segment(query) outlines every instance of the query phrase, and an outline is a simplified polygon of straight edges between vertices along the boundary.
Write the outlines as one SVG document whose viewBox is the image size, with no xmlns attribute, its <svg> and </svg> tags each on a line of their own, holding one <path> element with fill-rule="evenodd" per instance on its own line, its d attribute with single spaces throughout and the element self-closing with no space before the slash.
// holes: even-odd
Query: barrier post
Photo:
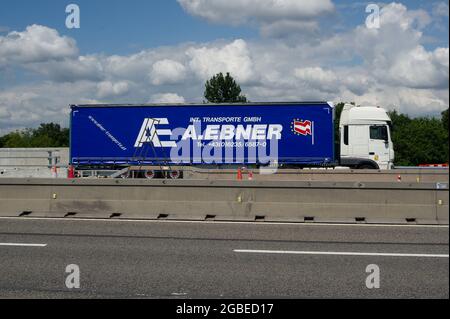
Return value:
<svg viewBox="0 0 450 319">
<path fill-rule="evenodd" d="M 57 169 L 56 165 L 53 165 L 51 170 L 52 172 L 52 176 L 53 178 L 57 178 Z"/>
</svg>

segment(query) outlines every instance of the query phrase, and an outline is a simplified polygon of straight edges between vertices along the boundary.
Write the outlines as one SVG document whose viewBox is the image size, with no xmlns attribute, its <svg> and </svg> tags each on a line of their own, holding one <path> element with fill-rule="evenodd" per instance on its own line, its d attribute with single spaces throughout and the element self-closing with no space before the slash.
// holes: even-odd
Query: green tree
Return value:
<svg viewBox="0 0 450 319">
<path fill-rule="evenodd" d="M 441 113 L 442 118 L 441 118 L 444 129 L 447 131 L 448 134 L 449 126 L 449 108 L 446 109 L 446 110 Z"/>
<path fill-rule="evenodd" d="M 61 128 L 59 124 L 51 123 L 43 123 L 36 129 L 28 129 L 12 132 L 0 138 L 0 147 L 14 148 L 27 147 L 69 147 L 69 129 L 65 128 Z"/>
<path fill-rule="evenodd" d="M 32 134 L 30 128 L 25 130 L 12 132 L 2 137 L 2 141 L 3 147 L 9 148 L 13 148 L 30 147 L 30 143 L 31 137 Z"/>
<path fill-rule="evenodd" d="M 443 163 L 448 162 L 448 134 L 442 124 L 442 120 L 434 118 L 419 117 L 411 119 L 406 115 L 393 111 L 389 112 L 392 122 L 392 138 L 395 150 L 395 165 L 400 166 L 415 166 L 420 164 Z"/>
<path fill-rule="evenodd" d="M 228 72 L 225 77 L 222 73 L 218 73 L 209 80 L 206 81 L 205 88 L 204 96 L 206 100 L 210 103 L 244 103 L 248 102 L 246 96 L 241 94 L 241 89 L 240 87 Z"/>
<path fill-rule="evenodd" d="M 32 143 L 34 147 L 43 147 L 39 145 L 49 145 L 46 147 L 54 147 L 69 146 L 69 130 L 67 129 L 61 128 L 59 124 L 51 123 L 46 123 L 48 124 L 43 123 L 33 132 Z"/>
<path fill-rule="evenodd" d="M 445 135 L 446 151 L 446 163 L 450 162 L 449 161 L 449 108 L 446 109 L 446 110 L 441 113 L 441 119 L 443 127 L 445 131 Z"/>
</svg>

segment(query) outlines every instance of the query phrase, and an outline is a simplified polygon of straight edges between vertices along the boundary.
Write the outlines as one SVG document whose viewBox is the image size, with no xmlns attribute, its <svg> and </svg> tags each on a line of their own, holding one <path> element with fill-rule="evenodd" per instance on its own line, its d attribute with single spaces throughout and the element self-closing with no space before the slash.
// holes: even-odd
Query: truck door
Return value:
<svg viewBox="0 0 450 319">
<path fill-rule="evenodd" d="M 369 152 L 368 142 L 369 138 L 369 134 L 367 125 L 350 125 L 350 142 L 349 144 L 351 151 L 349 155 L 352 157 L 363 158 L 369 158 L 368 154 Z"/>
<path fill-rule="evenodd" d="M 387 169 L 389 164 L 390 159 L 389 146 L 389 140 L 388 129 L 387 125 L 370 125 L 369 130 L 370 137 L 369 142 L 369 158 L 377 162 L 381 169 Z"/>
</svg>

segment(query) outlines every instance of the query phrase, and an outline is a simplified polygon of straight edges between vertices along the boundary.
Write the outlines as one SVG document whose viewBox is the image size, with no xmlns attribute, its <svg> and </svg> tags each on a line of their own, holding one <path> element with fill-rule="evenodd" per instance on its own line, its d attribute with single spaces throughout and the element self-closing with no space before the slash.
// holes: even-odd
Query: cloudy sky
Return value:
<svg viewBox="0 0 450 319">
<path fill-rule="evenodd" d="M 94 103 L 201 102 L 205 80 L 218 72 L 230 72 L 240 83 L 244 92 L 251 101 L 296 101 L 309 100 L 354 101 L 360 104 L 379 105 L 415 116 L 421 115 L 434 116 L 449 106 L 449 0 L 375 2 L 380 8 L 379 28 L 368 28 L 366 7 L 371 1 L 315 0 L 84 0 L 65 1 L 57 0 L 1 0 L 0 5 L 0 134 L 50 121 L 68 126 L 68 104 Z M 80 9 L 80 29 L 66 28 L 66 5 L 76 3 Z"/>
</svg>

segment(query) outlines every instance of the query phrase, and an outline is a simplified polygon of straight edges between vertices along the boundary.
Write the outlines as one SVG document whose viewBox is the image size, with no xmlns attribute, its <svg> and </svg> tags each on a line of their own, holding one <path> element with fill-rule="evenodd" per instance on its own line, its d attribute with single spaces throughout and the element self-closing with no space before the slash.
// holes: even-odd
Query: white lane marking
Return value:
<svg viewBox="0 0 450 319">
<path fill-rule="evenodd" d="M 415 224 L 411 225 L 407 224 L 374 224 L 330 223 L 314 223 L 292 222 L 265 222 L 243 221 L 211 221 L 177 220 L 157 220 L 135 219 L 105 219 L 97 218 L 93 219 L 85 218 L 66 218 L 60 217 L 56 218 L 50 217 L 0 217 L 0 219 L 8 219 L 25 221 L 26 220 L 47 220 L 70 221 L 108 222 L 135 222 L 142 223 L 140 222 L 153 223 L 184 223 L 207 224 L 240 224 L 263 225 L 292 225 L 309 227 L 320 226 L 336 226 L 359 227 L 395 227 L 418 228 L 449 228 L 449 225 L 419 225 Z"/>
<path fill-rule="evenodd" d="M 379 253 L 357 252 L 342 252 L 320 251 L 292 251 L 270 250 L 253 250 L 239 249 L 235 249 L 234 252 L 241 253 L 249 253 L 272 254 L 288 254 L 311 255 L 332 255 L 355 256 L 376 256 L 399 257 L 411 257 L 434 258 L 449 258 L 449 254 L 423 254 L 401 253 Z"/>
<path fill-rule="evenodd" d="M 48 245 L 46 244 L 41 244 L 23 243 L 0 243 L 0 246 L 10 246 L 27 247 L 45 247 Z"/>
</svg>

